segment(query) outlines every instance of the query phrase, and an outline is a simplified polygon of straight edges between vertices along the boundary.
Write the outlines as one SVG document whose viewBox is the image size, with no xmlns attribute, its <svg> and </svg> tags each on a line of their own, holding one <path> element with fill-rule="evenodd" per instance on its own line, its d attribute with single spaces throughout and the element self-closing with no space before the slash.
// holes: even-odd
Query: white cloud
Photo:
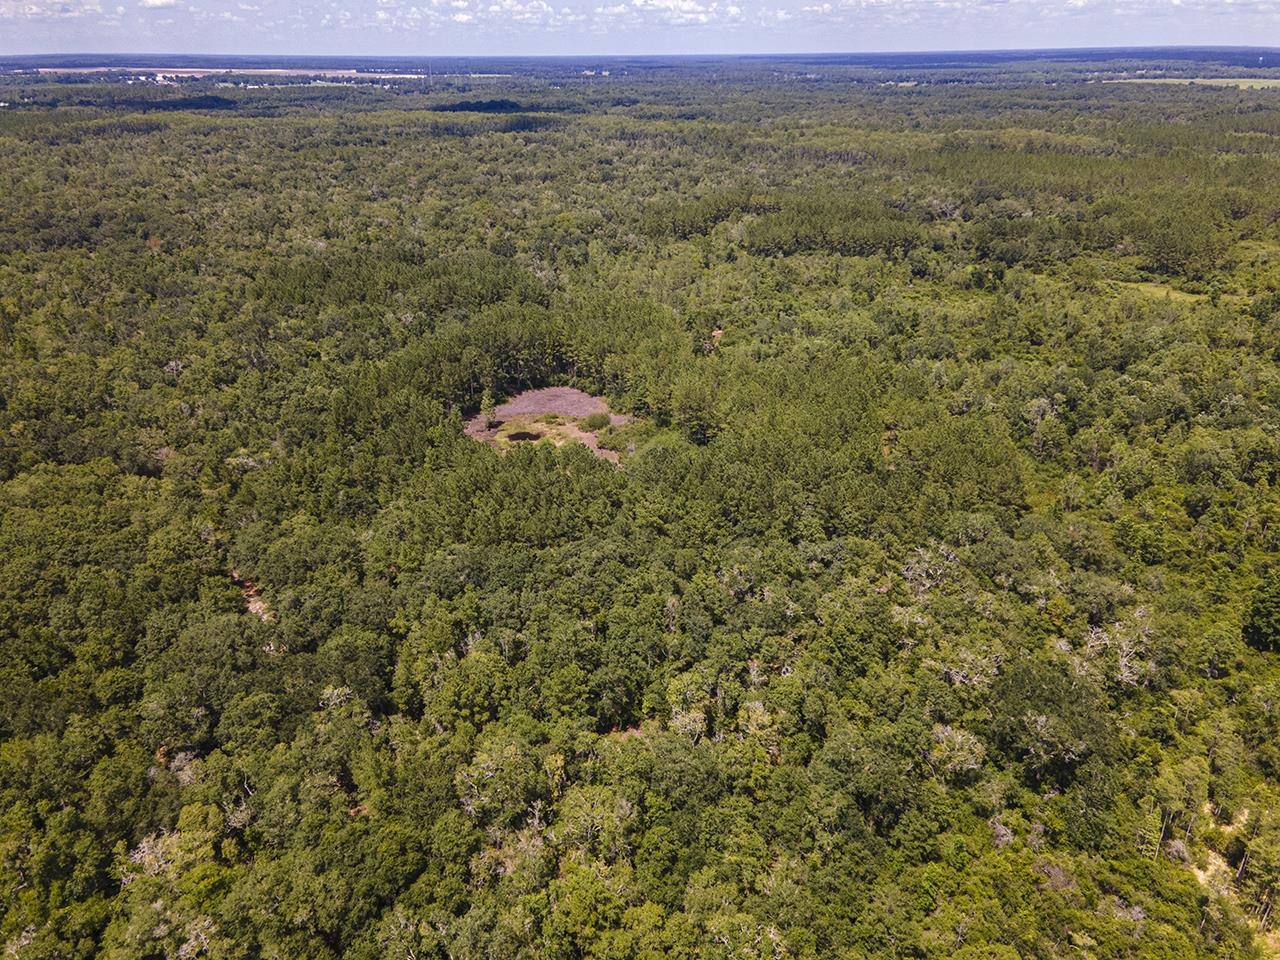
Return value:
<svg viewBox="0 0 1280 960">
<path fill-rule="evenodd" d="M 645 52 L 717 50 L 918 49 L 1199 42 L 1219 44 L 1256 42 L 1280 29 L 1280 0 L 200 0 L 199 4 L 171 0 L 47 0 L 0 0 L 0 48 L 33 44 L 14 40 L 20 33 L 48 48 L 50 36 L 66 36 L 66 48 L 85 49 L 84 37 L 101 37 L 104 46 L 130 44 L 140 28 L 151 42 L 173 49 L 227 48 L 242 40 L 250 47 L 304 44 L 328 30 L 343 33 L 344 52 L 389 52 L 397 47 L 464 54 L 478 48 L 488 52 L 557 53 L 630 48 Z M 45 23 L 66 22 L 56 30 Z"/>
<path fill-rule="evenodd" d="M 103 10 L 98 0 L 0 0 L 0 21 L 11 20 L 71 19 L 102 15 Z"/>
</svg>

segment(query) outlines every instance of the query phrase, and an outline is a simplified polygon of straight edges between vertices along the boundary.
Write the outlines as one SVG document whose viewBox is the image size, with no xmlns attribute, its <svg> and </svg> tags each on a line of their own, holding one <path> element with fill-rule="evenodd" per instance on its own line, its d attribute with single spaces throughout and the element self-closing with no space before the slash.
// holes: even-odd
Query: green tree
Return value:
<svg viewBox="0 0 1280 960">
<path fill-rule="evenodd" d="M 1280 578 L 1268 575 L 1252 595 L 1244 623 L 1243 635 L 1247 643 L 1255 649 L 1266 652 L 1275 652 L 1280 649 Z"/>
</svg>

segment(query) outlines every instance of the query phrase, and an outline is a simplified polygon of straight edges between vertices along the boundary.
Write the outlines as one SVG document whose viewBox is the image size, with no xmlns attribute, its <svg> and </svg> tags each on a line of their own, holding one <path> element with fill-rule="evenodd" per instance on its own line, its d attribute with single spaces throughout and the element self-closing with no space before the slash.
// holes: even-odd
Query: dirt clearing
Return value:
<svg viewBox="0 0 1280 960">
<path fill-rule="evenodd" d="M 494 409 L 487 415 L 483 411 L 467 421 L 465 434 L 503 451 L 516 443 L 548 440 L 557 445 L 572 441 L 583 443 L 596 456 L 616 464 L 620 460 L 617 452 L 600 447 L 600 432 L 632 422 L 630 417 L 612 413 L 605 400 L 574 388 L 564 387 L 549 387 L 522 392 Z M 595 422 L 607 416 L 608 422 L 596 428 Z M 588 429 L 582 421 L 592 417 L 592 429 Z"/>
</svg>

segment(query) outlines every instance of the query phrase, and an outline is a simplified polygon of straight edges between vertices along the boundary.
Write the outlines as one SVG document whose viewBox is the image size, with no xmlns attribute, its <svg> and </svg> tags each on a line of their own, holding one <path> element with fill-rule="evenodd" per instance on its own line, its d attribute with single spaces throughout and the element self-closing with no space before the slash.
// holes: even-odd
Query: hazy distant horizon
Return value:
<svg viewBox="0 0 1280 960">
<path fill-rule="evenodd" d="M 705 49 L 679 54 L 666 51 L 638 49 L 633 51 L 579 50 L 568 53 L 532 53 L 503 55 L 535 58 L 559 58 L 589 56 L 638 58 L 689 57 L 817 56 L 822 57 L 895 55 L 984 55 L 1043 54 L 1124 51 L 1269 51 L 1280 53 L 1280 47 L 1255 44 L 1134 44 L 1074 44 L 1031 46 L 856 48 L 808 49 L 763 49 L 756 51 L 724 51 Z M 440 58 L 477 57 L 487 53 L 424 53 L 396 50 L 380 50 L 357 53 L 291 52 L 287 49 L 203 50 L 181 48 L 116 50 L 103 48 L 50 51 L 6 51 L 3 55 L 17 58 L 94 57 L 117 58 L 135 55 L 150 58 L 169 56 L 200 58 L 297 58 L 362 59 L 381 56 L 403 58 L 432 56 Z"/>
<path fill-rule="evenodd" d="M 1224 3 L 1214 0 L 301 0 L 0 0 L 0 54 L 9 56 L 55 54 L 173 54 L 235 56 L 622 56 L 969 52 L 1137 47 L 1280 47 L 1280 1 L 1258 0 Z"/>
<path fill-rule="evenodd" d="M 424 54 L 420 53 L 296 54 L 275 52 L 109 51 L 28 52 L 0 53 L 0 69 L 27 68 L 81 71 L 144 69 L 202 70 L 275 68 L 386 69 L 428 69 L 433 63 L 440 74 L 452 68 L 473 69 L 488 62 L 495 64 L 523 61 L 561 61 L 618 65 L 647 61 L 763 59 L 777 58 L 800 64 L 885 67 L 933 67 L 1010 62 L 1043 59 L 1080 61 L 1147 58 L 1250 67 L 1280 68 L 1280 48 L 1242 45 L 1076 46 L 1017 48 L 954 48 L 885 50 L 830 50 L 666 53 L 651 51 L 624 53 L 582 51 L 572 54 Z"/>
</svg>

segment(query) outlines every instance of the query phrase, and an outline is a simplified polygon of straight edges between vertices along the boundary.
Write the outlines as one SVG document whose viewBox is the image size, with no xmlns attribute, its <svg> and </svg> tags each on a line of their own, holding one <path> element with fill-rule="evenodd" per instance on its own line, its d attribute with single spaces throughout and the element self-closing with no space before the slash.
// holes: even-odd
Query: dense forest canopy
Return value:
<svg viewBox="0 0 1280 960">
<path fill-rule="evenodd" d="M 121 74 L 0 76 L 0 868 L 0 940 L 13 958 L 872 958 L 1261 957 L 1280 949 L 1271 928 L 1280 862 L 1280 89 L 1104 80 L 1243 76 L 1237 63 L 998 59 L 984 64 L 703 61 L 611 70 L 555 62 L 509 76 L 315 82 L 313 78 L 187 77 L 161 84 Z M 486 446 L 463 423 L 524 390 L 554 385 L 592 392 L 621 416 L 594 424 L 617 465 L 575 442 Z"/>
</svg>

